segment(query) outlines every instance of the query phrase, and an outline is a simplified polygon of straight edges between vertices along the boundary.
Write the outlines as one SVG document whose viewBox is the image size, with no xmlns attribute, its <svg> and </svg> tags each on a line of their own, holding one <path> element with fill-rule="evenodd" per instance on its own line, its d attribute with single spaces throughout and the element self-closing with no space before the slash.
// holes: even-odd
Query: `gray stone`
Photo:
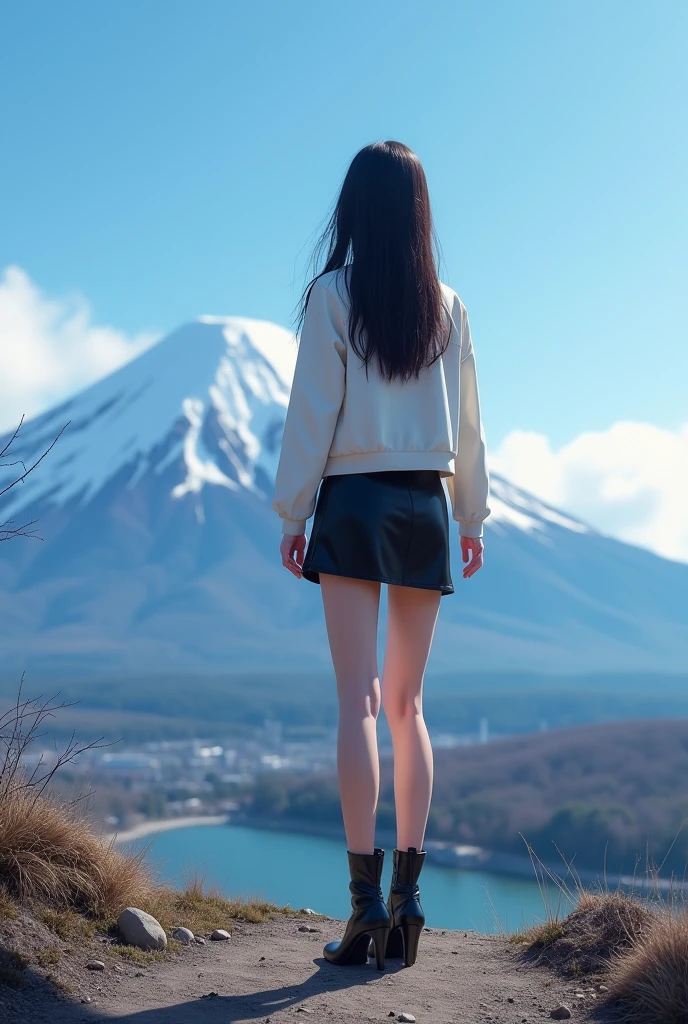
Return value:
<svg viewBox="0 0 688 1024">
<path fill-rule="evenodd" d="M 561 1004 L 550 1012 L 550 1018 L 557 1020 L 563 1020 L 571 1018 L 571 1011 L 565 1004 Z"/>
<path fill-rule="evenodd" d="M 320 929 L 307 925 L 302 925 L 298 927 L 298 931 L 302 932 L 315 933 L 319 933 Z"/>
<path fill-rule="evenodd" d="M 214 929 L 210 936 L 211 940 L 216 941 L 225 941 L 231 939 L 230 933 L 223 929 Z"/>
<path fill-rule="evenodd" d="M 407 1012 L 403 1012 L 398 1015 L 397 1020 L 403 1024 L 415 1024 L 416 1020 L 415 1016 L 412 1014 Z"/>
<path fill-rule="evenodd" d="M 185 927 L 178 927 L 172 932 L 172 937 L 184 945 L 192 944 L 195 940 L 194 933 L 189 929 Z"/>
<path fill-rule="evenodd" d="M 101 961 L 97 960 L 93 960 L 86 963 L 86 969 L 93 971 L 105 971 L 105 963 Z"/>
<path fill-rule="evenodd" d="M 129 907 L 122 912 L 118 919 L 118 928 L 125 942 L 146 950 L 164 950 L 167 945 L 167 938 L 164 930 L 157 920 L 151 915 L 137 908 Z"/>
<path fill-rule="evenodd" d="M 200 945 L 205 945 L 206 943 L 206 939 L 200 936 L 196 936 L 195 938 L 195 942 Z"/>
</svg>

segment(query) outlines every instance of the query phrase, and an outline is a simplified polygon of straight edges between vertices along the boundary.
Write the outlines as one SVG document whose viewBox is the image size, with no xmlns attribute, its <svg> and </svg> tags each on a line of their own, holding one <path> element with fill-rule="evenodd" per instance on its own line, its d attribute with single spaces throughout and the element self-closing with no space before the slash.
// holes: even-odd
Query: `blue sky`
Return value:
<svg viewBox="0 0 688 1024">
<path fill-rule="evenodd" d="M 685 425 L 688 372 L 688 144 L 686 140 L 688 7 L 682 0 L 639 3 L 628 0 L 497 0 L 482 2 L 351 0 L 346 4 L 149 0 L 4 4 L 0 60 L 0 128 L 6 151 L 0 167 L 0 269 L 19 266 L 47 301 L 79 292 L 90 303 L 92 320 L 129 336 L 167 330 L 200 313 L 248 315 L 290 325 L 311 248 L 353 154 L 374 139 L 396 138 L 415 148 L 426 168 L 444 259 L 441 276 L 462 296 L 471 317 L 488 441 L 495 450 L 523 434 L 531 438 L 510 463 L 534 463 L 533 438 L 546 439 L 550 456 L 590 432 L 608 439 L 618 423 L 644 424 L 667 444 Z"/>
</svg>

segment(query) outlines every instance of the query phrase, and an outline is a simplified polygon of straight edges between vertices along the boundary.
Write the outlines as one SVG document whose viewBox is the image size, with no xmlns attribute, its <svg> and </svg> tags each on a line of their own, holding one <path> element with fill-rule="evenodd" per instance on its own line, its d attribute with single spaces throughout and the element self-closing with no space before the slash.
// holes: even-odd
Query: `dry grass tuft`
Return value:
<svg viewBox="0 0 688 1024">
<path fill-rule="evenodd" d="M 217 928 L 224 928 L 231 932 L 230 921 L 237 920 L 259 923 L 267 921 L 276 913 L 298 913 L 288 908 L 281 908 L 261 900 L 226 899 L 216 888 L 205 889 L 202 878 L 196 876 L 188 883 L 183 891 L 161 889 L 151 898 L 144 909 L 155 916 L 168 932 L 179 926 L 189 927 L 195 934 L 201 935 Z"/>
<path fill-rule="evenodd" d="M 610 996 L 619 1002 L 623 1019 L 630 1024 L 684 1024 L 688 1019 L 688 916 L 685 912 L 675 915 L 667 911 L 656 915 L 653 926 L 642 934 L 632 948 L 613 959 L 610 971 Z"/>
<path fill-rule="evenodd" d="M 514 938 L 527 946 L 526 954 L 565 974 L 574 975 L 593 973 L 605 970 L 613 957 L 630 948 L 640 939 L 649 934 L 659 914 L 635 898 L 622 892 L 592 893 L 581 891 L 575 909 L 561 921 L 550 919 L 542 925 L 530 928 Z"/>
<path fill-rule="evenodd" d="M 556 919 L 551 919 L 540 924 L 529 927 L 523 931 L 515 933 L 510 937 L 512 942 L 526 945 L 532 950 L 546 948 L 565 935 L 564 922 Z"/>
<path fill-rule="evenodd" d="M 15 901 L 4 888 L 0 887 L 0 921 L 5 920 L 14 920 L 18 917 L 19 909 Z"/>
<path fill-rule="evenodd" d="M 52 946 L 39 951 L 35 956 L 35 962 L 40 966 L 45 967 L 57 964 L 61 960 L 62 952 L 58 946 Z"/>
<path fill-rule="evenodd" d="M 166 951 L 144 950 L 134 946 L 122 944 L 115 944 L 106 948 L 108 953 L 122 958 L 128 962 L 142 966 L 149 966 L 154 963 L 163 961 L 165 959 Z M 170 949 L 170 943 L 168 942 L 168 952 Z"/>
<path fill-rule="evenodd" d="M 127 905 L 140 905 L 154 896 L 155 888 L 142 865 L 143 855 L 128 855 L 120 852 L 100 839 L 89 823 L 72 808 L 63 807 L 42 796 L 37 797 L 27 790 L 2 795 L 2 813 L 0 817 L 0 874 L 8 896 L 23 902 L 31 900 L 49 907 L 74 909 L 98 918 L 114 917 Z"/>
<path fill-rule="evenodd" d="M 91 939 L 98 928 L 98 923 L 92 919 L 70 910 L 55 909 L 38 905 L 33 908 L 36 915 L 47 927 L 65 941 L 77 941 Z"/>
</svg>

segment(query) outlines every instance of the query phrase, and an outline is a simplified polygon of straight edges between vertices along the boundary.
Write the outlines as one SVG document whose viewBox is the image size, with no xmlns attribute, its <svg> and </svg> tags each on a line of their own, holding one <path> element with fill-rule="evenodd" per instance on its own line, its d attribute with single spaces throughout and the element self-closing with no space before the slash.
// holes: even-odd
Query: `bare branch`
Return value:
<svg viewBox="0 0 688 1024">
<path fill-rule="evenodd" d="M 21 416 L 20 422 L 13 434 L 5 446 L 5 447 L 0 450 L 0 459 L 2 459 L 9 451 L 12 445 L 17 438 L 19 434 L 24 421 L 24 415 Z"/>
<path fill-rule="evenodd" d="M 54 763 L 46 764 L 42 754 L 31 772 L 26 772 L 25 761 L 26 749 L 41 736 L 40 727 L 49 719 L 53 718 L 56 712 L 75 705 L 78 701 L 57 701 L 57 695 L 46 699 L 42 697 L 27 699 L 23 698 L 24 675 L 22 675 L 15 702 L 9 709 L 0 715 L 0 799 L 28 789 L 38 799 L 52 781 L 59 770 L 88 751 L 112 745 L 102 737 L 87 743 L 79 743 L 74 732 L 61 750 L 55 745 Z"/>
<path fill-rule="evenodd" d="M 13 520 L 8 520 L 0 525 L 0 542 L 7 541 L 18 537 L 22 537 L 39 540 L 43 540 L 32 528 L 37 524 L 38 520 L 34 520 L 17 527 L 15 526 Z"/>
<path fill-rule="evenodd" d="M 23 482 L 30 473 L 37 468 L 37 467 L 49 453 L 55 445 L 71 421 L 68 421 L 60 430 L 49 446 L 43 453 L 34 463 L 12 482 L 0 490 L 0 498 L 19 483 Z M 0 455 L 5 454 L 8 452 L 13 440 L 17 437 L 19 431 L 18 427 L 9 443 L 5 447 Z"/>
<path fill-rule="evenodd" d="M 0 462 L 0 469 L 15 466 L 21 466 L 23 472 L 12 481 L 0 490 L 0 498 L 17 484 L 23 482 L 30 473 L 34 470 L 53 448 L 71 421 L 68 421 L 60 430 L 49 446 L 35 462 L 27 468 L 26 464 L 21 458 L 10 462 Z M 16 526 L 13 520 L 7 520 L 0 524 L 0 543 L 20 537 L 42 540 L 34 528 L 38 520 L 33 520 L 24 524 Z M 13 443 L 17 440 L 24 422 L 24 416 L 22 416 L 19 424 L 9 439 L 0 450 L 0 460 L 10 454 Z"/>
</svg>

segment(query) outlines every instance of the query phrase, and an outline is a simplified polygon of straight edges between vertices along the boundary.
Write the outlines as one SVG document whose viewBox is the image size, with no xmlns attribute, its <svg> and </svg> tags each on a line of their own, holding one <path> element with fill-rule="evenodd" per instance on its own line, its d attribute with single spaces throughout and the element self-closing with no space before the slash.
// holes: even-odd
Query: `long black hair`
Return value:
<svg viewBox="0 0 688 1024">
<path fill-rule="evenodd" d="M 312 263 L 315 270 L 326 250 L 325 266 L 309 283 L 301 299 L 297 333 L 301 330 L 312 285 L 323 274 L 347 266 L 344 274 L 349 306 L 349 335 L 353 349 L 368 367 L 373 361 L 384 378 L 407 381 L 441 356 L 449 341 L 451 323 L 443 305 L 439 274 L 439 246 L 433 225 L 427 180 L 420 160 L 410 148 L 393 140 L 366 145 L 352 160 L 326 228 L 315 247 Z"/>
</svg>

